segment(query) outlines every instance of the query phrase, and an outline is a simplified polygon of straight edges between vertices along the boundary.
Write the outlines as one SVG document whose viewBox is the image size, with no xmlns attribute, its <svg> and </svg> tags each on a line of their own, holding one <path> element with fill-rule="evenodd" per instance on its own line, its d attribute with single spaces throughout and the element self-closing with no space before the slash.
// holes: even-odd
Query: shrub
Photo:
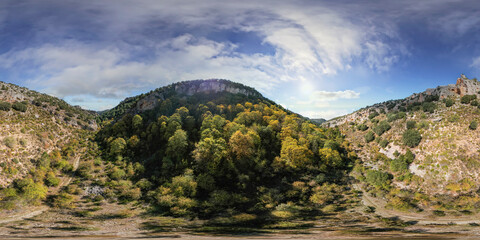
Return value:
<svg viewBox="0 0 480 240">
<path fill-rule="evenodd" d="M 437 95 L 428 95 L 426 96 L 424 101 L 427 102 L 437 101 L 439 100 L 439 96 Z"/>
<path fill-rule="evenodd" d="M 390 164 L 390 170 L 393 172 L 397 172 L 404 173 L 406 172 L 408 168 L 408 164 L 406 160 L 402 157 L 401 157 L 397 159 L 393 159 Z"/>
<path fill-rule="evenodd" d="M 461 118 L 456 114 L 449 116 L 448 119 L 449 122 L 456 122 Z"/>
<path fill-rule="evenodd" d="M 366 178 L 367 182 L 375 186 L 376 187 L 384 188 L 388 188 L 390 183 L 391 175 L 387 173 L 376 170 L 368 170 L 366 173 Z"/>
<path fill-rule="evenodd" d="M 463 104 L 467 104 L 472 103 L 470 102 L 477 99 L 477 96 L 475 95 L 463 95 L 465 96 L 461 97 L 461 103 Z"/>
<path fill-rule="evenodd" d="M 365 136 L 365 141 L 368 143 L 374 140 L 375 139 L 375 135 L 373 131 L 369 131 Z"/>
<path fill-rule="evenodd" d="M 383 121 L 381 121 L 374 129 L 375 133 L 379 136 L 381 136 L 384 132 L 388 131 L 391 127 L 388 123 L 389 122 Z"/>
<path fill-rule="evenodd" d="M 361 131 L 366 131 L 369 127 L 368 126 L 364 124 L 361 124 L 357 126 L 357 129 Z"/>
<path fill-rule="evenodd" d="M 114 167 L 110 173 L 109 172 L 109 177 L 114 180 L 116 180 L 123 179 L 126 175 L 125 171 L 116 167 L 115 168 Z"/>
<path fill-rule="evenodd" d="M 420 133 L 417 130 L 413 129 L 407 129 L 403 134 L 403 141 L 406 146 L 411 147 L 417 147 L 420 142 L 422 138 Z"/>
<path fill-rule="evenodd" d="M 384 139 L 380 141 L 379 145 L 383 148 L 384 148 L 389 144 L 388 140 Z"/>
<path fill-rule="evenodd" d="M 65 192 L 63 192 L 54 197 L 52 203 L 53 206 L 59 208 L 71 208 L 73 207 L 74 197 L 71 195 Z"/>
<path fill-rule="evenodd" d="M 453 99 L 447 98 L 449 99 L 444 99 L 444 102 L 446 107 L 450 107 L 454 105 L 455 101 Z"/>
<path fill-rule="evenodd" d="M 5 111 L 9 111 L 11 109 L 11 105 L 10 103 L 1 101 L 0 104 L 0 110 Z"/>
<path fill-rule="evenodd" d="M 422 108 L 424 112 L 426 112 L 433 113 L 436 108 L 436 104 L 432 102 L 425 102 L 422 104 Z"/>
<path fill-rule="evenodd" d="M 52 172 L 48 172 L 44 181 L 47 186 L 52 186 L 54 187 L 59 185 L 60 181 L 60 179 L 56 177 L 54 173 Z"/>
<path fill-rule="evenodd" d="M 476 120 L 474 120 L 470 123 L 469 128 L 469 129 L 474 130 L 478 129 L 477 128 L 477 126 L 478 124 Z"/>
<path fill-rule="evenodd" d="M 5 145 L 6 146 L 10 148 L 14 148 L 16 144 L 16 140 L 12 137 L 8 136 L 9 137 L 5 137 L 3 141 Z"/>
<path fill-rule="evenodd" d="M 26 103 L 20 102 L 15 102 L 12 106 L 13 109 L 21 112 L 25 112 L 27 110 L 27 106 Z"/>
<path fill-rule="evenodd" d="M 371 113 L 368 117 L 370 119 L 372 119 L 379 115 L 379 113 L 375 111 Z"/>
<path fill-rule="evenodd" d="M 412 120 L 408 121 L 407 120 L 406 127 L 408 129 L 415 129 L 416 127 L 416 121 Z"/>
</svg>

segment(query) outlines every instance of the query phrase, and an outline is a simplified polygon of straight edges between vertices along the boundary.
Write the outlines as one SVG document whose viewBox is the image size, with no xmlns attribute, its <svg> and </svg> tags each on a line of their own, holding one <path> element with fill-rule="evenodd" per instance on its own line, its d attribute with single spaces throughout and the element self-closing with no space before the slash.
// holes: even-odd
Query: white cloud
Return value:
<svg viewBox="0 0 480 240">
<path fill-rule="evenodd" d="M 470 67 L 477 68 L 479 68 L 480 70 L 480 56 L 478 57 L 477 57 L 473 59 L 471 64 Z"/>
<path fill-rule="evenodd" d="M 352 90 L 345 90 L 343 91 L 336 91 L 332 92 L 326 91 L 315 91 L 314 96 L 315 100 L 322 101 L 332 101 L 340 99 L 352 99 L 359 98 L 360 95 L 361 94 Z"/>
<path fill-rule="evenodd" d="M 301 111 L 300 114 L 304 115 L 302 116 L 307 116 L 310 118 L 315 119 L 322 118 L 328 120 L 336 117 L 345 115 L 351 112 L 351 110 L 343 109 L 334 109 L 330 110 L 310 111 Z"/>
<path fill-rule="evenodd" d="M 28 85 L 60 97 L 91 96 L 101 99 L 106 98 L 119 100 L 134 93 L 147 91 L 177 81 L 207 78 L 223 78 L 244 83 L 265 92 L 269 91 L 285 82 L 322 82 L 325 75 L 333 75 L 349 69 L 355 64 L 361 64 L 378 71 L 386 71 L 406 53 L 390 47 L 390 42 L 399 40 L 387 27 L 372 28 L 369 20 L 351 18 L 356 13 L 356 8 L 340 10 L 329 2 L 304 1 L 302 5 L 297 2 L 268 0 L 235 2 L 229 1 L 149 0 L 138 1 L 133 5 L 127 0 L 106 1 L 70 2 L 69 11 L 58 11 L 59 16 L 54 16 L 35 22 L 36 29 L 43 29 L 37 33 L 43 43 L 22 49 L 17 47 L 0 56 L 0 67 L 29 72 Z M 247 54 L 237 51 L 241 43 L 235 44 L 226 40 L 216 40 L 208 34 L 222 31 L 250 33 L 259 37 L 262 44 L 272 46 L 275 53 L 256 52 Z M 359 94 L 350 90 L 334 92 L 316 91 L 308 102 L 319 108 L 327 107 L 330 100 L 358 98 Z M 77 31 L 86 31 L 87 40 L 82 39 L 66 40 Z M 43 9 L 42 3 L 31 2 L 31 9 Z M 84 20 L 90 24 L 75 30 L 76 24 L 83 24 Z M 31 11 L 26 13 L 27 18 L 38 12 Z M 66 8 L 63 4 L 51 1 L 61 7 Z M 60 20 L 69 20 L 65 24 Z"/>
</svg>

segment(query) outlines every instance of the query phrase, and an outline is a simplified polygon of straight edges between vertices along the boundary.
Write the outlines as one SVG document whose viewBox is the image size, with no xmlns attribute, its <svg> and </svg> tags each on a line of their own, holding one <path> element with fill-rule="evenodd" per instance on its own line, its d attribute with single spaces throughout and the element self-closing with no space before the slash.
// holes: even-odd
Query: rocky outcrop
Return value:
<svg viewBox="0 0 480 240">
<path fill-rule="evenodd" d="M 193 83 L 189 82 L 182 82 L 175 85 L 175 91 L 179 94 L 184 94 L 189 96 L 193 95 L 197 93 L 209 93 L 228 92 L 234 94 L 242 94 L 248 96 L 258 96 L 259 94 L 258 92 L 252 89 L 248 89 L 243 87 L 235 86 L 237 85 L 232 83 L 224 80 L 210 79 L 212 80 L 207 80 L 203 81 L 198 84 Z"/>
<path fill-rule="evenodd" d="M 247 87 L 237 83 L 232 82 L 227 80 L 217 79 L 212 79 L 208 80 L 198 80 L 188 81 L 176 83 L 166 87 L 158 89 L 148 94 L 142 98 L 137 101 L 134 111 L 136 113 L 154 109 L 157 104 L 162 101 L 165 100 L 165 96 L 167 92 L 174 90 L 176 94 L 181 95 L 191 96 L 198 93 L 212 93 L 226 92 L 234 94 L 242 94 L 248 96 L 252 96 L 261 97 L 261 94 L 252 88 Z"/>
<path fill-rule="evenodd" d="M 436 88 L 431 88 L 421 93 L 417 93 L 412 95 L 406 99 L 410 102 L 423 102 L 425 99 L 425 97 L 430 95 L 437 96 L 441 99 L 447 98 L 453 96 L 477 95 L 480 90 L 480 82 L 475 79 L 469 79 L 463 74 L 461 74 L 461 77 L 457 79 L 456 84 L 451 84 L 444 86 L 439 86 Z"/>
</svg>

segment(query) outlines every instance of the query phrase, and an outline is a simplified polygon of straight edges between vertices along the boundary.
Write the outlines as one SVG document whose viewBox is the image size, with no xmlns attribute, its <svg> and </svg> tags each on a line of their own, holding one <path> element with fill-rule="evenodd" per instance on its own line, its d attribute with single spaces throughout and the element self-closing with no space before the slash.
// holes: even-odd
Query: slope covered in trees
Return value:
<svg viewBox="0 0 480 240">
<path fill-rule="evenodd" d="M 96 137 L 103 150 L 104 158 L 116 165 L 109 174 L 114 182 L 129 182 L 128 186 L 137 193 L 134 198 L 140 198 L 152 204 L 158 212 L 179 216 L 197 216 L 207 218 L 220 215 L 262 216 L 271 215 L 279 217 L 292 216 L 301 212 L 312 212 L 340 200 L 346 173 L 355 154 L 348 151 L 348 145 L 338 130 L 322 128 L 298 115 L 289 112 L 265 98 L 252 89 L 224 80 L 210 80 L 178 83 L 132 98 L 103 115 L 105 125 Z"/>
</svg>

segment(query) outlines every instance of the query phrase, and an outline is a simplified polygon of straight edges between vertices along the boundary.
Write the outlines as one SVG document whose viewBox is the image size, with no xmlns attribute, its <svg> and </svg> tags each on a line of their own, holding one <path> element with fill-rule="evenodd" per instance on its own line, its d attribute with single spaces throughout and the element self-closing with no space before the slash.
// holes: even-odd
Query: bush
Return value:
<svg viewBox="0 0 480 240">
<path fill-rule="evenodd" d="M 44 179 L 46 185 L 51 187 L 55 187 L 59 185 L 60 181 L 60 179 L 56 177 L 54 173 L 52 172 L 48 172 L 46 177 L 45 180 Z"/>
<path fill-rule="evenodd" d="M 375 133 L 379 136 L 380 136 L 385 132 L 389 130 L 390 130 L 391 126 L 385 121 L 381 121 L 374 129 Z"/>
<path fill-rule="evenodd" d="M 454 105 L 455 101 L 453 99 L 447 98 L 449 99 L 444 99 L 444 102 L 446 107 L 450 107 Z"/>
<path fill-rule="evenodd" d="M 123 179 L 126 175 L 125 171 L 116 167 L 109 173 L 109 177 L 114 180 L 118 180 Z"/>
<path fill-rule="evenodd" d="M 65 192 L 59 194 L 53 198 L 52 205 L 57 208 L 71 208 L 73 207 L 74 197 L 71 195 Z"/>
<path fill-rule="evenodd" d="M 416 127 L 416 121 L 412 120 L 411 121 L 407 121 L 406 126 L 407 129 L 415 129 Z"/>
<path fill-rule="evenodd" d="M 366 178 L 367 182 L 375 186 L 375 187 L 388 188 L 390 183 L 391 175 L 387 173 L 376 170 L 368 170 L 366 174 Z"/>
<path fill-rule="evenodd" d="M 20 102 L 15 102 L 12 106 L 13 109 L 21 112 L 25 112 L 27 110 L 27 106 L 26 103 Z"/>
<path fill-rule="evenodd" d="M 424 101 L 427 102 L 437 101 L 439 100 L 439 96 L 437 95 L 428 95 L 426 96 Z"/>
<path fill-rule="evenodd" d="M 405 131 L 403 135 L 403 141 L 406 146 L 411 147 L 417 147 L 420 142 L 422 138 L 420 133 L 417 130 L 413 129 L 409 129 Z"/>
<path fill-rule="evenodd" d="M 469 129 L 474 130 L 478 129 L 477 128 L 477 126 L 478 124 L 476 120 L 474 120 L 470 123 L 469 128 Z"/>
<path fill-rule="evenodd" d="M 0 110 L 5 111 L 9 111 L 11 108 L 11 104 L 7 102 L 0 101 Z"/>
<path fill-rule="evenodd" d="M 379 113 L 375 111 L 371 113 L 368 117 L 370 119 L 372 119 L 376 117 L 377 116 L 379 116 Z"/>
<path fill-rule="evenodd" d="M 425 102 L 422 104 L 422 108 L 424 112 L 426 112 L 433 113 L 436 108 L 436 104 L 432 102 Z"/>
<path fill-rule="evenodd" d="M 357 126 L 357 129 L 361 131 L 366 131 L 369 127 L 368 126 L 364 124 L 361 124 Z"/>
<path fill-rule="evenodd" d="M 383 148 L 384 148 L 389 144 L 388 140 L 384 139 L 380 141 L 379 145 Z"/>
<path fill-rule="evenodd" d="M 408 169 L 408 164 L 406 160 L 405 160 L 402 155 L 402 157 L 401 157 L 397 159 L 393 159 L 390 164 L 390 170 L 393 172 L 399 172 L 403 174 L 404 172 L 405 174 Z"/>
<path fill-rule="evenodd" d="M 463 104 L 467 104 L 472 103 L 470 102 L 477 99 L 477 96 L 475 95 L 463 95 L 465 96 L 461 97 L 461 103 Z"/>
<path fill-rule="evenodd" d="M 375 139 L 375 135 L 373 131 L 369 131 L 365 136 L 365 141 L 368 143 L 374 140 Z"/>
<path fill-rule="evenodd" d="M 9 137 L 5 137 L 3 141 L 5 145 L 6 146 L 10 148 L 14 148 L 16 144 L 16 140 L 12 137 L 8 136 Z"/>
</svg>

